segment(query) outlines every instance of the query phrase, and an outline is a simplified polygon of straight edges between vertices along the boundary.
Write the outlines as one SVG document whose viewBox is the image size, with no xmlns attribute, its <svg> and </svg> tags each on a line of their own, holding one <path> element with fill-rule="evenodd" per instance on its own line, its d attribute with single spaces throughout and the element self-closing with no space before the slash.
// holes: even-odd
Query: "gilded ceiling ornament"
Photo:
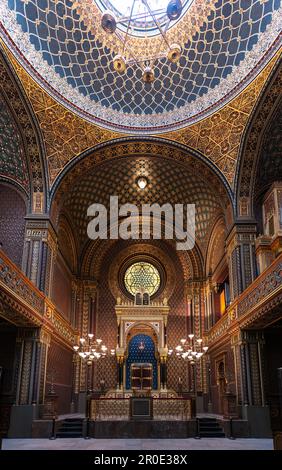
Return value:
<svg viewBox="0 0 282 470">
<path fill-rule="evenodd" d="M 275 56 L 250 85 L 228 104 L 216 113 L 194 125 L 172 132 L 165 133 L 158 136 L 177 142 L 182 143 L 193 149 L 200 151 L 205 157 L 216 165 L 231 185 L 233 185 L 236 169 L 238 154 L 243 133 L 261 92 L 280 56 L 279 51 Z M 41 128 L 44 137 L 49 174 L 50 186 L 54 183 L 55 179 L 67 164 L 82 152 L 104 142 L 109 142 L 113 139 L 126 136 L 123 134 L 107 130 L 90 123 L 72 113 L 57 102 L 42 89 L 19 64 L 11 53 L 6 49 L 7 54 L 15 69 L 29 98 Z M 111 150 L 104 148 L 104 156 L 96 154 L 95 161 L 106 157 Z"/>
<path fill-rule="evenodd" d="M 112 52 L 116 54 L 123 52 L 127 59 L 130 59 L 129 51 L 123 50 L 123 41 L 127 32 L 119 29 L 119 35 L 114 34 L 112 35 L 107 34 L 101 27 L 102 11 L 94 0 L 72 0 L 72 9 L 75 10 L 89 31 L 106 47 Z M 177 43 L 182 46 L 190 40 L 191 40 L 193 35 L 197 33 L 206 21 L 211 12 L 215 10 L 215 4 L 218 0 L 194 0 L 188 8 L 188 12 L 186 13 L 166 32 L 167 40 L 170 44 Z M 157 55 L 163 48 L 163 39 L 161 35 L 157 34 L 151 37 L 145 35 L 141 37 L 135 36 L 130 38 L 130 50 L 133 56 L 144 56 Z"/>
<path fill-rule="evenodd" d="M 280 50 L 263 70 L 259 75 L 244 91 L 218 112 L 207 118 L 201 122 L 180 130 L 163 134 L 160 137 L 180 142 L 201 152 L 217 166 L 225 176 L 232 188 L 234 183 L 237 161 L 239 153 L 242 136 L 249 120 L 251 114 L 259 98 L 260 94 L 272 71 L 280 57 Z"/>
<path fill-rule="evenodd" d="M 50 4 L 45 10 L 41 8 L 39 0 L 30 0 L 26 3 L 12 2 L 7 4 L 6 0 L 0 0 L 0 20 L 4 27 L 0 33 L 6 44 L 29 74 L 58 101 L 70 110 L 82 117 L 103 127 L 127 133 L 143 134 L 160 133 L 170 130 L 175 130 L 197 122 L 219 110 L 253 80 L 277 51 L 281 42 L 279 38 L 282 11 L 277 2 L 270 0 L 238 3 L 195 0 L 188 10 L 167 33 L 175 35 L 172 43 L 182 45 L 181 57 L 177 64 L 169 62 L 164 58 L 158 61 L 158 66 L 146 74 L 146 84 L 142 78 L 143 72 L 139 65 L 130 65 L 124 74 L 116 73 L 113 67 L 114 51 L 99 39 L 99 26 L 95 16 L 93 20 L 96 30 L 94 35 L 69 3 L 61 0 L 49 0 Z M 195 32 L 183 42 L 182 35 L 190 20 L 195 22 Z M 150 41 L 159 41 L 161 37 L 132 38 L 141 42 L 144 53 Z M 87 11 L 95 5 L 94 0 L 87 4 Z M 213 8 L 210 13 L 206 13 L 205 7 Z M 202 18 L 202 24 L 198 24 L 198 17 Z M 200 7 L 192 14 L 196 6 Z M 155 79 L 151 83 L 152 73 Z"/>
</svg>

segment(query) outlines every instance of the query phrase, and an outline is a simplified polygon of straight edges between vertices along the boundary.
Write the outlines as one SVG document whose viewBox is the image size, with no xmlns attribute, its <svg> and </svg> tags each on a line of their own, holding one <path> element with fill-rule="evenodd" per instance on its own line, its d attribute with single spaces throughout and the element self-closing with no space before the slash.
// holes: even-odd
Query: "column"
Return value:
<svg viewBox="0 0 282 470">
<path fill-rule="evenodd" d="M 46 376 L 47 356 L 51 338 L 50 333 L 42 328 L 24 328 L 19 330 L 16 347 L 16 359 L 17 365 L 16 369 L 17 373 L 17 384 L 16 405 L 44 404 Z"/>
<path fill-rule="evenodd" d="M 252 222 L 248 223 L 242 224 L 235 224 L 226 241 L 228 265 L 229 269 L 230 290 L 231 300 L 233 300 L 239 295 L 253 282 L 257 275 L 255 250 L 256 228 L 256 224 Z"/>
<path fill-rule="evenodd" d="M 256 406 L 265 406 L 263 363 L 263 356 L 262 352 L 264 344 L 264 337 L 262 331 L 250 331 L 241 331 L 245 353 L 246 375 L 248 399 L 248 404 Z"/>
<path fill-rule="evenodd" d="M 73 281 L 72 279 L 71 294 L 71 306 L 70 321 L 71 325 L 75 328 L 78 328 L 79 322 L 78 324 L 79 312 L 79 302 L 80 298 L 79 295 L 79 283 L 75 278 Z"/>
<path fill-rule="evenodd" d="M 248 420 L 250 429 L 250 436 L 254 435 L 265 434 L 270 431 L 270 425 L 269 410 L 265 403 L 264 382 L 264 373 L 263 354 L 264 340 L 263 331 L 247 330 L 240 331 L 240 339 L 239 343 L 240 349 L 240 361 L 237 361 L 237 374 L 240 373 L 241 391 L 238 402 L 242 405 L 242 414 L 243 418 Z"/>
<path fill-rule="evenodd" d="M 82 287 L 81 291 L 82 295 L 82 300 L 81 313 L 80 324 L 78 327 L 81 337 L 87 338 L 89 333 L 97 333 L 96 311 L 95 304 L 97 292 L 97 281 L 84 281 Z M 87 388 L 87 376 L 86 363 L 81 361 L 80 362 L 80 381 L 79 388 L 81 392 L 85 392 Z M 94 388 L 95 386 L 95 380 L 94 382 Z"/>
<path fill-rule="evenodd" d="M 31 218 L 26 220 L 25 237 L 22 266 L 22 270 L 33 283 L 43 292 L 50 297 L 51 295 L 50 288 L 51 290 L 54 261 L 57 251 L 57 237 L 50 221 L 46 219 Z"/>
<path fill-rule="evenodd" d="M 11 418 L 9 432 L 9 437 L 16 437 L 20 435 L 23 437 L 31 437 L 32 420 L 41 418 L 41 409 L 40 405 L 44 405 L 45 395 L 46 374 L 48 351 L 50 345 L 51 337 L 50 332 L 42 328 L 20 328 L 18 331 L 18 336 L 16 341 L 14 377 L 16 394 L 15 395 L 15 403 L 11 410 Z"/>
</svg>

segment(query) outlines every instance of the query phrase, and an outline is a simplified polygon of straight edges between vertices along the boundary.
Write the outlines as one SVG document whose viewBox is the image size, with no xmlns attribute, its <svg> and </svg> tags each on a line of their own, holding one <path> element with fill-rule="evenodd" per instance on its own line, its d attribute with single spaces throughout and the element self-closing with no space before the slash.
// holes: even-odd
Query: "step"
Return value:
<svg viewBox="0 0 282 470">
<path fill-rule="evenodd" d="M 82 428 L 78 429 L 61 429 L 59 428 L 57 432 L 62 434 L 65 433 L 63 434 L 78 433 L 82 433 L 83 429 L 82 431 Z"/>
<path fill-rule="evenodd" d="M 69 428 L 78 427 L 82 427 L 83 425 L 83 423 L 67 423 L 63 422 L 62 424 L 61 422 L 61 426 L 67 427 Z"/>
<path fill-rule="evenodd" d="M 58 432 L 64 433 L 75 432 L 82 432 L 82 429 L 84 428 L 80 427 L 78 428 L 60 428 L 59 427 Z"/>
<path fill-rule="evenodd" d="M 74 426 L 70 427 L 66 426 L 62 426 L 60 427 L 59 427 L 58 431 L 61 432 L 65 432 L 63 431 L 69 432 L 67 431 L 74 432 L 81 432 L 83 428 L 82 426 Z"/>
<path fill-rule="evenodd" d="M 217 438 L 225 438 L 225 434 L 222 432 L 214 433 L 204 432 L 200 432 L 200 437 Z"/>
<path fill-rule="evenodd" d="M 218 423 L 216 419 L 206 419 L 202 418 L 204 419 L 199 419 L 200 424 L 201 423 L 205 423 L 209 424 Z"/>
<path fill-rule="evenodd" d="M 58 432 L 57 434 L 56 432 L 56 437 L 59 438 L 76 438 L 83 437 L 82 433 L 81 432 L 65 433 Z"/>
<path fill-rule="evenodd" d="M 219 423 L 199 423 L 200 428 L 201 427 L 212 428 L 216 428 L 220 427 Z"/>
<path fill-rule="evenodd" d="M 81 423 L 85 420 L 82 418 L 67 418 L 63 420 L 65 421 L 63 422 L 74 423 Z"/>
<path fill-rule="evenodd" d="M 199 428 L 200 432 L 210 432 L 210 433 L 214 432 L 218 432 L 218 431 L 222 432 L 222 428 L 218 426 L 219 427 L 208 427 L 202 426 Z"/>
</svg>

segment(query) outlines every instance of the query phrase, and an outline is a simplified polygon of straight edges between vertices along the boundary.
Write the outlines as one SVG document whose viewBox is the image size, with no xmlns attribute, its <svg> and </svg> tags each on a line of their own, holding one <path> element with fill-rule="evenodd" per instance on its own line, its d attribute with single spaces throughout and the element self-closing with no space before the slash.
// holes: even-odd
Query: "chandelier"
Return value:
<svg viewBox="0 0 282 470">
<path fill-rule="evenodd" d="M 114 12 L 107 10 L 103 13 L 101 20 L 101 26 L 108 35 L 116 34 L 122 45 L 122 50 L 113 58 L 113 66 L 115 71 L 121 74 L 125 72 L 128 65 L 139 65 L 142 69 L 142 78 L 145 83 L 149 83 L 153 82 L 155 77 L 154 70 L 155 61 L 165 58 L 172 63 L 177 63 L 181 56 L 181 45 L 174 43 L 170 45 L 166 33 L 172 22 L 180 18 L 183 9 L 181 0 L 170 0 L 165 8 L 158 8 L 152 9 L 150 5 L 150 0 L 132 0 L 132 4 L 128 16 L 117 17 Z M 143 56 L 141 55 L 137 57 L 130 46 L 131 40 L 136 28 L 136 22 L 149 21 L 156 27 L 162 38 L 161 48 L 158 52 Z M 125 29 L 125 35 L 121 34 L 117 27 L 120 23 Z M 165 21 L 160 22 L 160 18 L 165 18 Z"/>
<path fill-rule="evenodd" d="M 88 332 L 87 339 L 81 337 L 79 340 L 79 345 L 73 346 L 74 351 L 84 360 L 88 363 L 91 363 L 105 357 L 109 354 L 108 349 L 103 342 L 102 339 L 94 339 L 94 334 Z M 110 349 L 110 355 L 115 355 L 115 349 Z"/>
<path fill-rule="evenodd" d="M 187 361 L 192 365 L 196 363 L 196 361 L 200 359 L 208 350 L 208 346 L 203 346 L 203 339 L 201 338 L 196 339 L 194 334 L 189 334 L 188 339 L 184 339 L 184 338 L 180 340 L 180 344 L 176 346 L 174 350 L 169 348 L 168 355 L 170 356 L 174 354 L 181 359 L 181 358 Z"/>
</svg>

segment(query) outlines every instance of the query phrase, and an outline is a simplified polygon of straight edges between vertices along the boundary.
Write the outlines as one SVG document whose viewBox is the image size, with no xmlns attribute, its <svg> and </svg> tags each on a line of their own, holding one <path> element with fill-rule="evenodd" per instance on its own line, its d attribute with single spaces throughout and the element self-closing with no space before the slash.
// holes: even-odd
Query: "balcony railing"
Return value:
<svg viewBox="0 0 282 470">
<path fill-rule="evenodd" d="M 23 326 L 25 319 L 28 326 L 41 326 L 48 325 L 49 329 L 53 329 L 59 336 L 70 344 L 74 343 L 77 332 L 63 317 L 56 309 L 52 303 L 22 272 L 5 254 L 1 249 L 0 252 L 0 295 L 9 306 L 9 310 L 13 313 L 13 321 L 19 320 L 19 324 Z"/>
<path fill-rule="evenodd" d="M 90 418 L 95 421 L 126 421 L 130 419 L 130 398 L 102 398 L 96 399 L 91 399 Z M 192 419 L 192 404 L 190 398 L 152 398 L 153 410 L 153 420 L 170 421 L 186 421 Z"/>
<path fill-rule="evenodd" d="M 273 297 L 282 287 L 282 253 L 269 267 L 258 276 L 255 280 L 239 297 L 237 301 L 237 313 L 238 317 L 250 312 L 258 307 L 262 303 L 270 297 Z"/>
<path fill-rule="evenodd" d="M 44 294 L 37 289 L 34 285 L 22 272 L 4 253 L 1 249 L 0 252 L 0 286 L 4 289 L 14 297 L 20 300 L 26 304 L 38 314 L 44 316 Z"/>
<path fill-rule="evenodd" d="M 250 325 L 254 316 L 257 311 L 268 303 L 282 294 L 282 254 L 280 254 L 272 264 L 253 281 L 251 285 L 246 289 L 230 304 L 222 318 L 210 329 L 206 336 L 209 343 L 211 344 L 224 336 L 232 328 L 237 324 L 239 329 L 240 324 L 248 320 L 248 324 Z"/>
</svg>

